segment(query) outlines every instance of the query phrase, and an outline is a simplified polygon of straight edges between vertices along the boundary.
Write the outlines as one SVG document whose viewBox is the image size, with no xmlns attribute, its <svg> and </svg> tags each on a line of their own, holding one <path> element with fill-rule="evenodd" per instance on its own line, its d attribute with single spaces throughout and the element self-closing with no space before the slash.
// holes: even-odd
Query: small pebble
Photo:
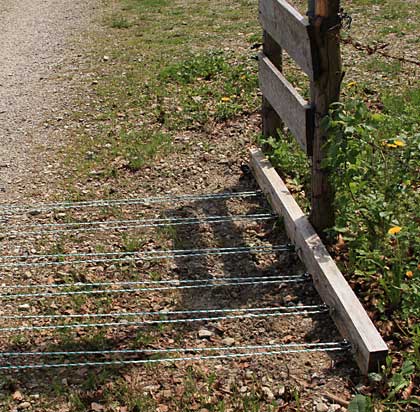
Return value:
<svg viewBox="0 0 420 412">
<path fill-rule="evenodd" d="M 317 402 L 315 408 L 316 412 L 328 412 L 328 405 L 324 404 L 326 403 L 321 402 Z"/>
<path fill-rule="evenodd" d="M 229 346 L 233 346 L 235 343 L 235 339 L 234 339 L 230 337 L 225 337 L 227 338 L 224 338 L 222 342 L 223 342 L 224 345 Z"/>
<path fill-rule="evenodd" d="M 214 335 L 213 334 L 211 331 L 204 329 L 200 329 L 198 332 L 198 336 L 201 338 L 209 338 Z"/>
<path fill-rule="evenodd" d="M 262 387 L 262 392 L 263 392 L 265 396 L 268 401 L 271 401 L 275 399 L 275 397 L 273 393 L 270 388 L 266 387 Z"/>
</svg>

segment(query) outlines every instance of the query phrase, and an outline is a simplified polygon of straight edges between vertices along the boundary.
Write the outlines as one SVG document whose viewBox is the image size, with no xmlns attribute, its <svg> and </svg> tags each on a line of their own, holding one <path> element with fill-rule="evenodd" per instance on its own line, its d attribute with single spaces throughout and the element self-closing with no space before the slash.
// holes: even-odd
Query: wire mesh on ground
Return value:
<svg viewBox="0 0 420 412">
<path fill-rule="evenodd" d="M 52 312 L 46 300 L 61 302 L 56 308 L 68 308 L 62 299 L 72 299 L 77 297 L 126 296 L 146 296 L 157 293 L 181 293 L 185 291 L 253 287 L 281 287 L 308 282 L 311 275 L 302 273 L 263 275 L 253 274 L 230 276 L 220 273 L 211 277 L 127 280 L 50 283 L 37 282 L 29 275 L 29 284 L 20 279 L 0 285 L 0 298 L 4 303 L 21 300 L 30 304 L 5 306 L 0 313 L 0 334 L 8 338 L 25 334 L 32 338 L 33 334 L 58 331 L 108 328 L 117 330 L 155 326 L 190 324 L 206 325 L 221 322 L 272 320 L 287 317 L 305 318 L 328 315 L 328 308 L 322 304 L 274 305 L 270 306 L 212 307 L 190 309 L 130 310 L 131 306 L 119 311 L 72 312 L 67 309 L 62 313 Z M 75 210 L 85 210 L 122 207 L 140 207 L 161 204 L 172 205 L 199 202 L 238 200 L 251 198 L 261 199 L 261 191 L 247 191 L 230 193 L 179 196 L 169 195 L 147 198 L 99 200 L 29 205 L 0 205 L 0 228 L 3 242 L 9 238 L 13 246 L 16 239 L 33 236 L 51 242 L 51 235 L 77 235 L 85 233 L 114 232 L 120 235 L 132 229 L 142 230 L 166 227 L 234 224 L 276 222 L 276 215 L 261 208 L 258 213 L 238 214 L 218 214 L 209 216 L 189 217 L 180 216 L 127 219 L 81 219 L 62 222 L 55 214 Z M 110 348 L 99 350 L 42 350 L 7 350 L 0 352 L 0 370 L 6 371 L 48 368 L 150 364 L 186 361 L 217 360 L 317 352 L 341 352 L 349 349 L 348 343 L 341 341 L 311 343 L 305 342 L 217 346 L 166 348 Z M 132 263 L 134 268 L 147 262 L 197 258 L 272 255 L 293 254 L 293 247 L 288 244 L 266 244 L 180 249 L 123 250 L 58 253 L 13 253 L 0 255 L 0 268 L 4 273 L 9 269 L 24 270 L 39 268 L 46 271 L 60 268 L 94 266 L 101 264 Z M 23 307 L 31 313 L 19 313 Z M 52 342 L 41 345 L 46 349 Z"/>
</svg>

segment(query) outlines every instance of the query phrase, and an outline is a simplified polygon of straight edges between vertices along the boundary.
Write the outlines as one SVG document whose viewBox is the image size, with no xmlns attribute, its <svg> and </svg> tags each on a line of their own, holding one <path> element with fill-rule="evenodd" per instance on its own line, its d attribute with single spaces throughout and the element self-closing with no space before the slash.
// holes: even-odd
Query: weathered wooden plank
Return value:
<svg viewBox="0 0 420 412">
<path fill-rule="evenodd" d="M 261 114 L 262 120 L 262 129 L 263 135 L 266 139 L 272 137 L 277 140 L 279 136 L 278 130 L 282 130 L 283 124 L 279 116 L 265 96 L 262 96 L 262 110 Z M 265 30 L 263 33 L 263 52 L 280 72 L 282 71 L 282 49 Z"/>
<path fill-rule="evenodd" d="M 260 53 L 259 60 L 259 72 L 260 88 L 263 95 L 268 101 L 295 137 L 304 151 L 307 152 L 308 148 L 307 142 L 312 140 L 313 122 L 313 109 L 299 94 L 294 88 L 274 65 L 266 55 Z"/>
<path fill-rule="evenodd" d="M 296 62 L 309 77 L 311 80 L 317 77 L 316 61 L 316 57 L 311 45 L 310 32 L 310 26 L 306 17 L 303 16 L 296 10 L 285 0 L 259 0 L 259 12 L 260 22 L 263 28 Z"/>
<path fill-rule="evenodd" d="M 347 339 L 352 345 L 356 360 L 362 372 L 366 374 L 371 371 L 378 370 L 379 365 L 383 363 L 388 352 L 388 348 L 357 298 L 333 260 L 309 221 L 298 205 L 282 180 L 269 162 L 259 150 L 253 149 L 251 153 L 251 165 L 258 183 L 269 199 L 275 211 L 283 216 L 287 232 L 307 270 L 312 274 L 315 286 L 322 299 L 331 309 L 331 315 L 343 337 Z"/>
</svg>

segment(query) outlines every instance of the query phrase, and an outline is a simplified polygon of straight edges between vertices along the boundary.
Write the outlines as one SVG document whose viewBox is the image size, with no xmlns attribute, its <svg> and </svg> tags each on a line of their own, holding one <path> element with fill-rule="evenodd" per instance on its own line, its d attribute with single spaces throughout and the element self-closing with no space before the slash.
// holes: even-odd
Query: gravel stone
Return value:
<svg viewBox="0 0 420 412">
<path fill-rule="evenodd" d="M 321 402 L 317 402 L 315 408 L 316 412 L 328 412 L 328 405 L 324 404 L 326 403 Z"/>
<path fill-rule="evenodd" d="M 210 331 L 206 329 L 200 329 L 198 332 L 199 339 L 200 338 L 211 338 L 209 337 L 213 336 L 213 332 Z"/>
</svg>

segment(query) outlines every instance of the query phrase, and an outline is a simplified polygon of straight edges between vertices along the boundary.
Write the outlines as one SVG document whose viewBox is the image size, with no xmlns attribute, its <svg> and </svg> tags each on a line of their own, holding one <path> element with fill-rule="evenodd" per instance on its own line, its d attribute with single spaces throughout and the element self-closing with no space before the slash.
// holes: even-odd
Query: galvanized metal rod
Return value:
<svg viewBox="0 0 420 412">
<path fill-rule="evenodd" d="M 217 274 L 210 278 L 180 279 L 156 280 L 126 281 L 118 282 L 101 282 L 87 283 L 81 282 L 56 284 L 58 283 L 46 284 L 10 285 L 4 284 L 0 285 L 0 290 L 5 289 L 11 290 L 22 289 L 47 289 L 78 288 L 87 287 L 85 288 L 95 287 L 116 286 L 114 287 L 127 286 L 150 285 L 165 285 L 170 284 L 179 285 L 193 283 L 222 282 L 247 281 L 280 280 L 300 279 L 309 277 L 308 272 L 303 274 L 282 275 L 262 276 L 252 276 L 230 277 L 219 277 Z"/>
<path fill-rule="evenodd" d="M 208 317 L 193 318 L 150 320 L 115 322 L 93 323 L 62 324 L 58 325 L 32 326 L 0 327 L 0 333 L 32 331 L 74 329 L 85 328 L 120 327 L 151 325 L 178 324 L 185 323 L 204 322 L 226 320 L 248 319 L 267 318 L 294 316 L 305 316 L 309 315 L 327 313 L 329 309 L 320 309 L 318 310 L 305 310 L 301 312 L 286 312 L 264 313 L 248 313 L 240 315 L 207 316 Z"/>
<path fill-rule="evenodd" d="M 138 349 L 106 350 L 78 351 L 61 351 L 39 352 L 0 352 L 0 357 L 46 356 L 69 356 L 92 355 L 132 354 L 157 353 L 200 352 L 228 351 L 249 350 L 272 349 L 302 348 L 302 350 L 309 348 L 316 348 L 322 350 L 322 348 L 334 347 L 338 347 L 348 348 L 348 344 L 345 340 L 340 342 L 299 343 L 278 344 L 258 345 L 224 346 L 222 347 L 199 347 L 177 348 L 156 349 L 152 348 Z"/>
<path fill-rule="evenodd" d="M 147 228 L 194 225 L 207 224 L 216 224 L 230 222 L 249 222 L 267 220 L 271 220 L 277 217 L 275 214 L 252 214 L 248 215 L 226 216 L 213 216 L 198 218 L 165 218 L 111 221 L 78 222 L 58 224 L 20 225 L 15 225 L 11 226 L 4 224 L 8 231 L 1 233 L 4 236 L 11 236 L 15 237 L 31 235 L 42 235 L 68 233 L 95 232 L 100 231 L 125 230 L 139 228 Z M 26 227 L 36 229 L 34 230 L 21 230 Z"/>
<path fill-rule="evenodd" d="M 173 315 L 201 314 L 224 313 L 247 313 L 260 312 L 275 311 L 289 313 L 301 313 L 310 310 L 317 310 L 324 311 L 328 308 L 324 305 L 304 305 L 300 306 L 283 306 L 273 307 L 251 308 L 239 308 L 219 309 L 215 308 L 191 310 L 174 310 L 129 312 L 101 313 L 73 314 L 61 314 L 39 315 L 11 315 L 1 314 L 0 319 L 26 320 L 33 319 L 46 319 L 50 320 L 57 319 L 69 319 L 92 318 L 105 318 L 128 317 L 155 316 L 160 316 L 158 317 Z"/>
<path fill-rule="evenodd" d="M 27 259 L 63 259 L 75 257 L 92 257 L 103 256 L 106 258 L 100 259 L 70 260 L 65 260 L 41 262 L 22 262 L 0 263 L 0 268 L 25 267 L 39 267 L 104 263 L 117 262 L 136 262 L 152 260 L 170 259 L 219 255 L 246 254 L 259 253 L 268 254 L 278 252 L 285 252 L 292 251 L 293 247 L 289 245 L 277 245 L 273 246 L 265 246 L 225 248 L 200 249 L 180 250 L 164 250 L 160 251 L 156 250 L 151 251 L 131 252 L 113 252 L 91 253 L 58 254 L 48 255 L 12 255 L 0 257 L 6 260 Z M 112 256 L 125 256 L 120 258 L 112 258 Z M 110 258 L 105 257 L 110 256 Z"/>
<path fill-rule="evenodd" d="M 63 202 L 29 205 L 31 204 L 21 205 L 5 204 L 0 206 L 0 212 L 2 211 L 8 213 L 26 213 L 44 211 L 50 211 L 64 209 L 75 209 L 95 207 L 124 206 L 122 205 L 144 205 L 160 203 L 174 203 L 182 201 L 220 200 L 227 199 L 257 197 L 261 195 L 262 191 L 250 191 L 246 192 L 226 193 L 194 195 L 170 195 L 154 197 L 144 198 L 111 199 L 74 202 Z"/>
<path fill-rule="evenodd" d="M 233 286 L 260 286 L 278 284 L 289 284 L 306 282 L 307 278 L 301 277 L 303 278 L 280 279 L 268 281 L 249 281 L 217 283 L 208 283 L 177 286 L 167 286 L 143 288 L 117 289 L 102 289 L 98 290 L 76 291 L 50 292 L 32 293 L 4 294 L 0 294 L 0 299 L 6 300 L 7 299 L 34 298 L 51 298 L 59 296 L 91 295 L 106 294 L 131 293 L 177 290 L 182 290 L 206 288 L 211 288 Z"/>
<path fill-rule="evenodd" d="M 244 353 L 235 353 L 214 355 L 183 357 L 154 359 L 126 360 L 117 360 L 97 362 L 84 362 L 66 363 L 44 364 L 12 365 L 0 366 L 0 370 L 18 370 L 39 369 L 54 368 L 77 367 L 83 367 L 87 366 L 96 367 L 121 365 L 119 366 L 128 365 L 153 364 L 162 363 L 168 363 L 207 360 L 216 360 L 242 358 L 255 357 L 270 356 L 299 353 L 322 352 L 340 352 L 349 350 L 348 346 L 340 346 L 334 347 L 313 348 L 301 349 L 293 349 L 258 352 L 251 351 Z"/>
</svg>

